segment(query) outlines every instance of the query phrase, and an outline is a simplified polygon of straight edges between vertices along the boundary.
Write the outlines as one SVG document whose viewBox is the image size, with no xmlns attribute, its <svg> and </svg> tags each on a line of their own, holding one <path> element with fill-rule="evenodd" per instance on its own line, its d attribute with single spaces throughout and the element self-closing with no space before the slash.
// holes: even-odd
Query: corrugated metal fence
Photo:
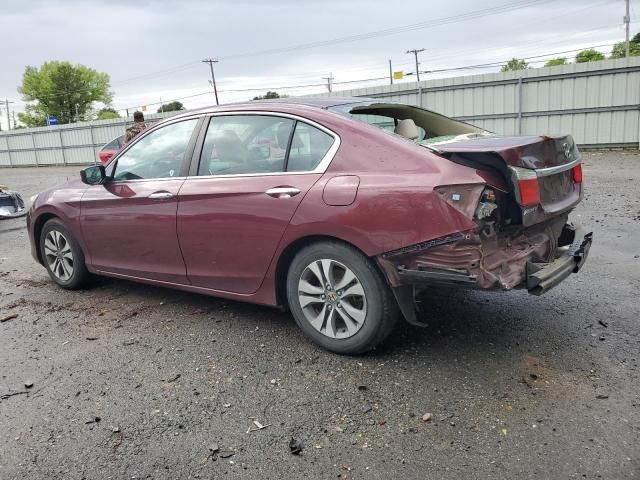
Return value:
<svg viewBox="0 0 640 480">
<path fill-rule="evenodd" d="M 358 96 L 373 97 L 413 104 L 465 121 L 494 132 L 505 135 L 572 133 L 579 145 L 591 147 L 638 147 L 640 140 L 640 57 L 628 58 L 512 72 L 476 75 L 358 89 L 331 93 L 335 96 Z M 40 165 L 86 164 L 95 161 L 99 149 L 106 143 L 123 133 L 129 121 L 118 119 L 11 131 L 0 133 L 0 167 Z M 147 121 L 152 122 L 170 116 L 176 112 L 147 115 Z"/>
<path fill-rule="evenodd" d="M 334 92 L 329 95 L 371 97 L 417 105 L 504 135 L 571 133 L 579 145 L 586 147 L 639 147 L 640 137 L 640 56 L 627 59 L 620 59 L 524 70 L 516 72 L 496 73 L 423 81 L 419 83 L 406 83 Z"/>
<path fill-rule="evenodd" d="M 113 119 L 91 122 L 81 122 L 73 124 L 15 130 L 0 133 L 0 167 L 88 164 L 97 161 L 97 153 L 106 143 L 123 134 L 132 121 L 124 119 Z M 169 113 L 145 115 L 145 122 L 152 123 L 180 112 L 169 112 Z"/>
</svg>

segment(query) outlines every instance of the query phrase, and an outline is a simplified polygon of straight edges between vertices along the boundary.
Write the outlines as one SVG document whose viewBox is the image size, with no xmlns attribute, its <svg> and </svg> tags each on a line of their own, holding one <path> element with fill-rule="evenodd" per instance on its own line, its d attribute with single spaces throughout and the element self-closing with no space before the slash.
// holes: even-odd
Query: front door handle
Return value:
<svg viewBox="0 0 640 480">
<path fill-rule="evenodd" d="M 265 193 L 270 196 L 276 198 L 289 198 L 294 196 L 300 193 L 300 190 L 294 187 L 275 187 L 277 188 L 272 188 L 266 191 Z"/>
<path fill-rule="evenodd" d="M 158 200 L 167 200 L 172 199 L 174 195 L 172 193 L 164 191 L 160 191 L 162 192 L 157 192 L 151 193 L 148 197 L 149 199 Z"/>
</svg>

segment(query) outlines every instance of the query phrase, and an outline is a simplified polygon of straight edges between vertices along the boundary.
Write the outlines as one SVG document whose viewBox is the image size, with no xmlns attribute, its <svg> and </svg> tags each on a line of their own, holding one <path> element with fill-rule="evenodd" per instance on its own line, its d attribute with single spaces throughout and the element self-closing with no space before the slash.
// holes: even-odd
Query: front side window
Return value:
<svg viewBox="0 0 640 480">
<path fill-rule="evenodd" d="M 264 115 L 229 115 L 212 117 L 207 130 L 201 154 L 198 175 L 204 176 L 213 175 L 229 175 L 283 172 L 288 142 L 295 122 L 288 118 Z"/>
<path fill-rule="evenodd" d="M 191 119 L 166 125 L 146 135 L 134 144 L 122 155 L 118 158 L 113 177 L 115 181 L 122 180 L 130 180 L 168 178 L 180 176 L 182 166 L 185 153 L 198 119 Z"/>
</svg>

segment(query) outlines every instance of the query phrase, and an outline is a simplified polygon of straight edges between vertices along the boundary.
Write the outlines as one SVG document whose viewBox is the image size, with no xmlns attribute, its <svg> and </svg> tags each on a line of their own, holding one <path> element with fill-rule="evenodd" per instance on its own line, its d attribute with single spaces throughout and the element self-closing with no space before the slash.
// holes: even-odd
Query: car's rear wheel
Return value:
<svg viewBox="0 0 640 480">
<path fill-rule="evenodd" d="M 296 321 L 307 337 L 327 350 L 343 354 L 358 354 L 369 350 L 381 343 L 389 336 L 398 318 L 397 304 L 385 280 L 369 259 L 356 249 L 341 243 L 328 241 L 315 243 L 301 250 L 293 259 L 287 277 L 287 295 L 290 308 Z"/>
<path fill-rule="evenodd" d="M 64 224 L 57 219 L 51 219 L 43 226 L 40 237 L 40 245 L 41 255 L 44 264 L 52 280 L 60 286 L 66 289 L 79 289 L 86 285 L 90 278 L 90 274 L 86 268 L 84 256 L 82 251 L 77 242 Z"/>
</svg>

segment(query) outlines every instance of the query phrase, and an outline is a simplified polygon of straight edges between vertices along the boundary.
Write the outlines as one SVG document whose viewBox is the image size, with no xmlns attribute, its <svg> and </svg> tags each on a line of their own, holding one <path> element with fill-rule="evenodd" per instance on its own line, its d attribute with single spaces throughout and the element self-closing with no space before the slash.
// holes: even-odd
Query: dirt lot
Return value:
<svg viewBox="0 0 640 480">
<path fill-rule="evenodd" d="M 640 155 L 625 153 L 586 154 L 586 197 L 573 219 L 594 229 L 594 244 L 585 269 L 542 298 L 515 291 L 508 294 L 435 290 L 424 296 L 423 308 L 430 327 L 422 329 L 402 325 L 386 347 L 363 357 L 343 357 L 323 352 L 304 339 L 289 315 L 272 309 L 109 279 L 100 280 L 90 291 L 68 292 L 56 288 L 30 256 L 24 218 L 0 222 L 0 319 L 14 312 L 18 316 L 0 324 L 0 395 L 22 393 L 0 399 L 0 479 L 35 478 L 375 478 L 640 478 L 640 301 Z M 25 197 L 76 174 L 78 168 L 0 169 L 0 182 L 22 191 Z M 288 451 L 291 437 L 305 442 L 302 454 L 293 455 Z M 255 431 L 254 419 L 267 428 Z M 426 412 L 433 420 L 421 421 Z"/>
</svg>

